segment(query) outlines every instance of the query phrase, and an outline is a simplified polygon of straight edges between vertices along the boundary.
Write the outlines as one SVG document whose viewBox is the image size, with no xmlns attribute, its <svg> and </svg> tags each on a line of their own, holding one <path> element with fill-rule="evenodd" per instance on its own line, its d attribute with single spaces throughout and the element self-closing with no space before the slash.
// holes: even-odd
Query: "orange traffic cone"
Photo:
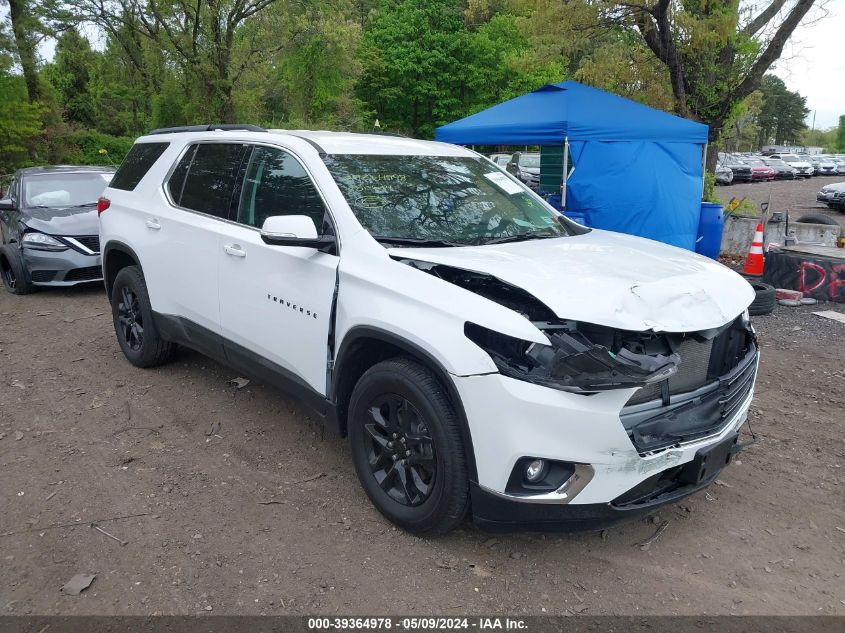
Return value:
<svg viewBox="0 0 845 633">
<path fill-rule="evenodd" d="M 754 276 L 762 276 L 764 272 L 763 239 L 763 227 L 762 223 L 758 223 L 755 233 L 744 267 L 744 274 Z"/>
</svg>

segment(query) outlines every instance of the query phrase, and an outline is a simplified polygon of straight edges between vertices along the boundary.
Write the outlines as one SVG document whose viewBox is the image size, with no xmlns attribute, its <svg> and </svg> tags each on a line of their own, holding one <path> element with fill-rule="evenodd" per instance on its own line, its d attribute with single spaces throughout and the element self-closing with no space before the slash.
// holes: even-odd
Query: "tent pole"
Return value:
<svg viewBox="0 0 845 633">
<path fill-rule="evenodd" d="M 568 150 L 569 146 L 568 135 L 565 139 L 563 151 L 563 167 L 561 195 L 561 207 L 565 212 L 566 206 L 568 171 Z"/>
<path fill-rule="evenodd" d="M 706 179 L 706 166 L 708 147 L 709 143 L 706 142 L 704 145 L 702 160 L 702 199 L 703 197 L 704 190 Z"/>
</svg>

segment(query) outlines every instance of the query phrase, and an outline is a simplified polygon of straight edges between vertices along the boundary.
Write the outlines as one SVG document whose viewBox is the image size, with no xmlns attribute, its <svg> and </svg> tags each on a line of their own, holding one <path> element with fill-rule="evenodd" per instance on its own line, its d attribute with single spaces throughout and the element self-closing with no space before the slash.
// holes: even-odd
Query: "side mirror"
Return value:
<svg viewBox="0 0 845 633">
<path fill-rule="evenodd" d="M 14 202 L 9 198 L 0 199 L 0 210 L 14 210 L 15 206 Z"/>
<path fill-rule="evenodd" d="M 261 231 L 261 238 L 266 244 L 278 246 L 292 246 L 308 248 L 314 248 L 323 252 L 335 252 L 336 241 L 334 235 L 318 235 L 312 219 L 304 215 L 290 215 L 288 216 L 271 216 L 264 221 Z"/>
</svg>

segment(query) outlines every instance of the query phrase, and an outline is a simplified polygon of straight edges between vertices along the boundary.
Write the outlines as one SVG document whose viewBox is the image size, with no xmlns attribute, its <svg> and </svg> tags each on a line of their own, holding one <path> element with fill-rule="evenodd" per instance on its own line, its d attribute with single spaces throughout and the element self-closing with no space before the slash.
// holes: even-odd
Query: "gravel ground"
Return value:
<svg viewBox="0 0 845 633">
<path fill-rule="evenodd" d="M 845 176 L 820 176 L 807 179 L 786 180 L 763 183 L 745 183 L 716 187 L 716 194 L 726 204 L 734 197 L 739 199 L 746 198 L 754 202 L 758 209 L 761 202 L 769 202 L 769 212 L 790 210 L 790 219 L 794 220 L 808 213 L 823 213 L 836 220 L 845 228 L 845 213 L 830 209 L 825 205 L 816 201 L 816 193 L 825 185 L 845 181 Z"/>
<path fill-rule="evenodd" d="M 195 353 L 182 350 L 172 364 L 153 370 L 139 370 L 126 363 L 116 345 L 104 294 L 99 288 L 0 297 L 0 614 L 433 614 L 845 614 L 845 534 L 843 345 L 845 325 L 812 315 L 817 308 L 845 312 L 843 305 L 777 309 L 773 315 L 755 320 L 763 350 L 757 394 L 749 423 L 762 442 L 741 455 L 711 489 L 660 511 L 659 516 L 595 534 L 487 536 L 469 525 L 438 541 L 415 538 L 389 525 L 370 505 L 355 479 L 345 441 L 329 435 L 292 400 L 254 382 L 239 390 L 227 383 L 237 375 Z M 59 588 L 79 573 L 97 574 L 90 588 L 75 597 L 61 593 Z M 643 546 L 665 520 L 669 525 L 652 544 Z M 126 545 L 92 528 L 93 522 Z"/>
</svg>

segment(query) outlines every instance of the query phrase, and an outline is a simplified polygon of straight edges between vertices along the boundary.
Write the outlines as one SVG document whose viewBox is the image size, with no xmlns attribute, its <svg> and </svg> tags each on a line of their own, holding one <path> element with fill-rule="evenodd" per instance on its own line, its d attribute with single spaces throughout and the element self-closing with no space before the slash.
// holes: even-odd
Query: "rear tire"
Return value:
<svg viewBox="0 0 845 633">
<path fill-rule="evenodd" d="M 444 388 L 431 371 L 411 359 L 395 358 L 377 364 L 364 373 L 354 388 L 349 407 L 348 426 L 354 465 L 362 486 L 375 507 L 389 520 L 412 533 L 430 536 L 443 535 L 459 525 L 467 513 L 469 502 L 467 465 L 457 416 Z"/>
<path fill-rule="evenodd" d="M 30 282 L 20 251 L 15 244 L 0 246 L 0 276 L 5 289 L 12 294 L 21 295 L 29 294 L 35 291 L 36 287 Z"/>
<path fill-rule="evenodd" d="M 172 356 L 176 348 L 175 344 L 162 339 L 155 326 L 151 305 L 143 275 L 139 266 L 129 266 L 121 269 L 116 276 L 112 291 L 111 300 L 114 326 L 118 342 L 125 356 L 133 365 L 143 368 L 153 367 L 166 363 Z"/>
</svg>

